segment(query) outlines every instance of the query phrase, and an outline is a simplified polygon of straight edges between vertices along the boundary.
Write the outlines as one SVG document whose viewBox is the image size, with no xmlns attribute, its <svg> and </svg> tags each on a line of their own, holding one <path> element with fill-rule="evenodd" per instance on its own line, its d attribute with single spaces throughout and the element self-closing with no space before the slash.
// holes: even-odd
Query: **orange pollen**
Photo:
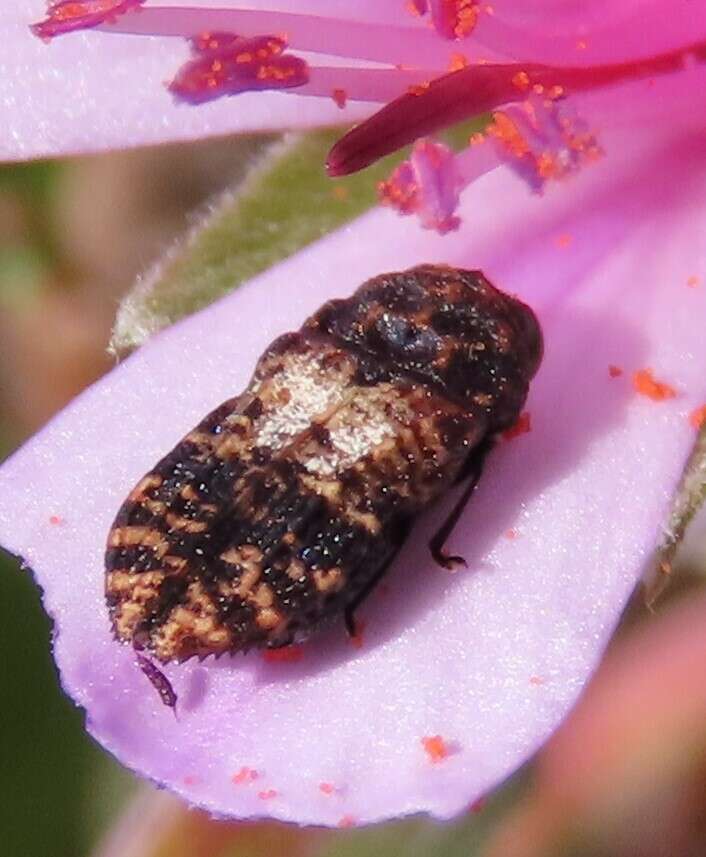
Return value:
<svg viewBox="0 0 706 857">
<path fill-rule="evenodd" d="M 616 378 L 622 376 L 623 372 L 622 368 L 612 364 L 608 365 L 608 373 L 611 378 Z"/>
<path fill-rule="evenodd" d="M 530 153 L 530 149 L 527 142 L 512 119 L 504 113 L 499 111 L 493 114 L 493 120 L 487 129 L 487 133 L 499 140 L 508 151 L 514 156 L 519 158 Z"/>
<path fill-rule="evenodd" d="M 519 71 L 514 75 L 512 79 L 512 83 L 519 89 L 524 91 L 528 89 L 530 85 L 530 81 L 529 76 L 526 71 Z"/>
<path fill-rule="evenodd" d="M 706 426 L 706 404 L 705 404 L 691 412 L 689 416 L 689 422 L 695 429 L 700 430 Z"/>
<path fill-rule="evenodd" d="M 557 246 L 563 249 L 567 247 L 572 243 L 573 237 L 570 233 L 565 233 L 558 236 L 556 240 Z"/>
<path fill-rule="evenodd" d="M 277 797 L 279 793 L 274 789 L 264 790 L 259 792 L 257 796 L 261 800 L 269 800 Z"/>
<path fill-rule="evenodd" d="M 417 209 L 418 203 L 419 189 L 417 185 L 412 182 L 407 186 L 395 180 L 394 174 L 389 180 L 378 182 L 378 194 L 381 204 L 390 206 L 397 209 L 401 214 L 413 214 Z"/>
<path fill-rule="evenodd" d="M 342 185 L 332 185 L 332 196 L 336 199 L 342 201 L 348 199 L 349 195 L 349 190 L 346 186 Z"/>
<path fill-rule="evenodd" d="M 55 20 L 64 21 L 68 21 L 88 14 L 113 11 L 120 3 L 115 0 L 93 0 L 93 2 L 77 2 L 65 5 L 57 8 L 55 14 Z"/>
<path fill-rule="evenodd" d="M 48 5 L 47 16 L 44 20 L 32 25 L 31 29 L 38 37 L 46 40 L 65 33 L 97 26 L 104 23 L 115 21 L 121 15 L 138 9 L 146 0 L 76 0 L 72 2 L 68 0 L 49 0 Z"/>
<path fill-rule="evenodd" d="M 291 645 L 278 648 L 266 649 L 263 654 L 263 659 L 268 663 L 291 663 L 300 661 L 303 656 L 302 646 L 298 645 Z"/>
<path fill-rule="evenodd" d="M 259 775 L 257 771 L 248 767 L 242 767 L 239 771 L 230 778 L 232 782 L 237 785 L 249 783 L 257 779 Z"/>
<path fill-rule="evenodd" d="M 514 426 L 511 427 L 503 432 L 503 436 L 506 440 L 510 440 L 531 431 L 531 416 L 529 412 L 525 411 L 520 416 Z"/>
<path fill-rule="evenodd" d="M 549 153 L 544 152 L 538 156 L 536 165 L 538 175 L 543 179 L 548 179 L 556 176 L 559 172 L 558 165 L 555 158 Z"/>
<path fill-rule="evenodd" d="M 337 826 L 340 828 L 350 828 L 354 826 L 356 822 L 355 816 L 350 815 L 345 815 L 340 818 Z"/>
<path fill-rule="evenodd" d="M 467 57 L 461 53 L 453 53 L 450 58 L 448 69 L 452 72 L 468 67 L 470 63 Z"/>
<path fill-rule="evenodd" d="M 687 278 L 686 285 L 693 288 L 699 285 L 701 279 L 696 275 L 691 275 Z"/>
<path fill-rule="evenodd" d="M 258 68 L 257 74 L 257 78 L 261 80 L 274 80 L 279 81 L 284 80 L 291 76 L 294 72 L 290 69 L 282 68 L 274 65 L 263 65 Z"/>
<path fill-rule="evenodd" d="M 638 393 L 647 397 L 655 401 L 663 401 L 668 399 L 675 398 L 677 394 L 675 389 L 667 383 L 656 380 L 653 375 L 652 370 L 648 368 L 636 371 L 633 376 L 633 386 Z"/>
<path fill-rule="evenodd" d="M 421 738 L 421 743 L 430 761 L 436 764 L 446 759 L 450 754 L 450 750 L 443 738 L 439 735 L 434 735 Z"/>
<path fill-rule="evenodd" d="M 547 680 L 542 677 L 537 675 L 530 676 L 529 683 L 532 685 L 537 686 L 541 686 L 545 684 Z"/>
<path fill-rule="evenodd" d="M 417 96 L 423 95 L 429 88 L 430 84 L 428 80 L 419 84 L 415 84 L 408 87 L 409 94 Z"/>
<path fill-rule="evenodd" d="M 450 0 L 448 6 L 455 6 L 456 18 L 456 24 L 454 28 L 454 33 L 457 38 L 463 38 L 469 35 L 475 29 L 478 19 L 479 11 L 476 0 Z"/>
<path fill-rule="evenodd" d="M 332 97 L 337 106 L 341 109 L 345 108 L 347 101 L 347 94 L 345 89 L 339 88 L 335 88 L 332 92 Z"/>
</svg>

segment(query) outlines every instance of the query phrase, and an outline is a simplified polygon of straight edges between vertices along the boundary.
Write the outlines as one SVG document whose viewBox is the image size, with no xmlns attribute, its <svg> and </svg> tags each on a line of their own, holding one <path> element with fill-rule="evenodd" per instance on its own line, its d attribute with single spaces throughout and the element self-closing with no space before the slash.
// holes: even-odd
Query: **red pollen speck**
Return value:
<svg viewBox="0 0 706 857">
<path fill-rule="evenodd" d="M 303 656 L 302 646 L 291 645 L 278 648 L 268 649 L 263 652 L 263 659 L 269 663 L 291 663 L 300 661 Z"/>
<path fill-rule="evenodd" d="M 49 39 L 62 34 L 78 30 L 91 28 L 107 22 L 112 22 L 120 15 L 140 7 L 146 0 L 51 0 L 48 7 L 47 16 L 44 20 L 31 26 L 32 32 L 41 39 Z"/>
<path fill-rule="evenodd" d="M 476 26 L 480 10 L 478 0 L 430 0 L 422 6 L 418 4 L 418 8 L 426 12 L 427 4 L 431 7 L 432 22 L 438 33 L 447 39 L 461 39 L 470 35 Z"/>
<path fill-rule="evenodd" d="M 483 796 L 481 796 L 471 803 L 469 808 L 469 812 L 473 814 L 477 814 L 481 812 L 485 807 L 487 803 L 487 799 Z"/>
<path fill-rule="evenodd" d="M 257 770 L 244 766 L 235 774 L 231 777 L 231 781 L 235 784 L 238 785 L 251 783 L 259 777 Z"/>
<path fill-rule="evenodd" d="M 677 394 L 675 389 L 667 383 L 656 380 L 653 375 L 652 370 L 648 368 L 636 371 L 633 376 L 633 386 L 638 393 L 647 397 L 655 401 L 663 401 L 668 399 L 675 398 Z"/>
<path fill-rule="evenodd" d="M 608 365 L 608 373 L 611 378 L 616 378 L 622 376 L 623 372 L 622 368 L 612 364 Z"/>
<path fill-rule="evenodd" d="M 505 533 L 506 539 L 511 540 L 515 540 L 520 537 L 520 533 L 514 528 L 509 528 Z"/>
<path fill-rule="evenodd" d="M 540 676 L 534 675 L 529 678 L 529 683 L 534 686 L 541 686 L 545 684 L 546 680 Z"/>
<path fill-rule="evenodd" d="M 694 288 L 698 286 L 700 282 L 700 278 L 696 275 L 690 275 L 686 281 L 687 286 Z"/>
<path fill-rule="evenodd" d="M 530 85 L 530 81 L 529 76 L 526 71 L 518 71 L 512 78 L 512 82 L 519 90 L 524 91 L 528 89 Z"/>
<path fill-rule="evenodd" d="M 276 789 L 268 789 L 259 792 L 257 796 L 261 800 L 269 800 L 273 799 L 277 797 L 279 793 Z"/>
<path fill-rule="evenodd" d="M 341 88 L 335 88 L 332 93 L 332 97 L 337 106 L 341 109 L 345 109 L 347 102 L 347 94 L 345 90 Z"/>
<path fill-rule="evenodd" d="M 200 777 L 193 775 L 187 775 L 183 777 L 182 781 L 184 785 L 191 786 L 199 784 L 201 781 Z"/>
<path fill-rule="evenodd" d="M 706 426 L 706 403 L 691 412 L 689 416 L 689 422 L 695 429 L 700 430 Z"/>
<path fill-rule="evenodd" d="M 448 70 L 452 72 L 465 68 L 470 64 L 468 59 L 463 53 L 452 53 L 449 61 Z"/>
<path fill-rule="evenodd" d="M 340 828 L 350 828 L 354 826 L 356 822 L 355 816 L 347 815 L 343 815 L 336 825 Z"/>
<path fill-rule="evenodd" d="M 319 790 L 324 794 L 328 796 L 333 795 L 336 791 L 335 787 L 332 783 L 326 782 L 321 782 L 319 785 Z"/>
<path fill-rule="evenodd" d="M 556 243 L 559 248 L 564 249 L 568 247 L 572 243 L 573 237 L 571 234 L 566 233 L 558 236 L 556 240 Z"/>
<path fill-rule="evenodd" d="M 440 734 L 433 736 L 426 736 L 421 739 L 421 743 L 430 761 L 436 764 L 446 759 L 450 754 L 450 749 Z"/>
<path fill-rule="evenodd" d="M 64 522 L 63 518 L 57 515 L 51 515 L 49 518 L 49 522 L 51 525 L 56 526 L 60 525 Z"/>
<path fill-rule="evenodd" d="M 503 432 L 503 436 L 506 440 L 510 440 L 531 431 L 531 416 L 529 412 L 523 412 L 518 419 L 514 426 L 511 427 Z"/>
</svg>

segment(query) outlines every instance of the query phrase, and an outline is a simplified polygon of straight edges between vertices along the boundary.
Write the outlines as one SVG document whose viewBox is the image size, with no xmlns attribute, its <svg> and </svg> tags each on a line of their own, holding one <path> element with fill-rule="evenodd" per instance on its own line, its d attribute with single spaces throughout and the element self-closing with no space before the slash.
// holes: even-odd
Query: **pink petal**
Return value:
<svg viewBox="0 0 706 857">
<path fill-rule="evenodd" d="M 330 97 L 293 98 L 284 93 L 247 93 L 195 108 L 177 103 L 164 85 L 189 57 L 189 47 L 185 39 L 127 36 L 95 31 L 65 35 L 46 45 L 30 33 L 30 25 L 43 17 L 45 0 L 4 0 L 0 21 L 0 40 L 3 45 L 0 72 L 0 160 L 14 160 L 191 139 L 220 134 L 307 127 L 352 122 L 370 113 L 374 106 L 350 101 L 342 111 Z"/>
<path fill-rule="evenodd" d="M 240 817 L 265 815 L 296 822 L 335 825 L 344 818 L 363 823 L 422 810 L 446 818 L 462 811 L 531 755 L 566 714 L 596 664 L 658 536 L 668 501 L 695 433 L 687 415 L 704 401 L 703 346 L 706 289 L 686 287 L 689 276 L 706 274 L 704 194 L 706 188 L 701 137 L 663 132 L 627 148 L 618 137 L 604 141 L 615 154 L 571 181 L 553 186 L 541 200 L 504 168 L 476 181 L 462 196 L 461 212 L 474 229 L 438 236 L 380 209 L 286 261 L 212 307 L 161 334 L 77 400 L 0 469 L 0 540 L 33 568 L 56 627 L 55 654 L 65 689 L 87 712 L 87 729 L 125 764 L 218 814 Z M 429 561 L 426 542 L 445 511 L 439 507 L 420 523 L 382 588 L 362 610 L 365 627 L 360 648 L 352 646 L 339 626 L 309 642 L 297 658 L 268 663 L 258 654 L 164 668 L 180 696 L 179 719 L 162 704 L 134 663 L 132 652 L 113 642 L 103 595 L 103 548 L 116 508 L 140 476 L 211 408 L 244 387 L 257 355 L 274 336 L 296 325 L 326 298 L 348 294 L 369 275 L 432 260 L 484 269 L 495 282 L 532 304 L 544 325 L 547 355 L 527 401 L 531 431 L 500 442 L 449 548 L 466 555 L 469 569 L 450 576 Z M 679 394 L 660 403 L 635 393 L 631 373 L 648 367 Z M 609 365 L 625 370 L 611 378 Z"/>
<path fill-rule="evenodd" d="M 626 58 L 646 57 L 703 40 L 706 33 L 706 18 L 702 9 L 696 10 L 692 0 L 593 0 L 531 0 L 521 3 L 510 0 L 500 0 L 492 3 L 494 14 L 481 16 L 473 36 L 473 42 L 492 51 L 497 51 L 529 61 L 543 62 L 567 65 L 618 62 Z"/>
</svg>

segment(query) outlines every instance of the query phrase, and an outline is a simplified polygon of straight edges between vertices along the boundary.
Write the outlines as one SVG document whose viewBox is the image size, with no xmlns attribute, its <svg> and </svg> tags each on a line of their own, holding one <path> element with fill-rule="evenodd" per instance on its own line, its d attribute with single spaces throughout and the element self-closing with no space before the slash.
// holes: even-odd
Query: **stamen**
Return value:
<svg viewBox="0 0 706 857">
<path fill-rule="evenodd" d="M 599 158 L 602 153 L 599 145 L 584 123 L 577 117 L 571 119 L 556 101 L 533 92 L 523 104 L 511 104 L 493 115 L 493 121 L 487 129 L 488 136 L 496 142 L 503 158 L 526 179 L 536 191 L 541 191 L 547 179 L 562 178 L 577 171 L 580 167 Z"/>
<path fill-rule="evenodd" d="M 480 10 L 478 0 L 429 0 L 433 24 L 439 34 L 448 39 L 459 39 L 467 37 L 476 27 Z"/>
<path fill-rule="evenodd" d="M 32 33 L 43 39 L 50 39 L 61 34 L 98 25 L 115 21 L 119 15 L 141 6 L 146 0 L 50 0 L 46 19 L 31 26 Z"/>
<path fill-rule="evenodd" d="M 427 140 L 419 141 L 415 144 L 410 159 L 399 166 L 387 181 L 381 182 L 378 187 L 381 204 L 393 207 L 401 214 L 418 214 L 422 227 L 436 230 L 442 234 L 456 229 L 461 221 L 455 214 L 461 189 L 500 165 L 495 147 L 486 143 L 482 134 L 478 141 L 486 145 L 473 145 L 458 154 L 453 154 L 447 146 Z"/>
<path fill-rule="evenodd" d="M 221 6 L 174 6 L 149 4 L 137 15 L 125 15 L 115 22 L 101 28 L 114 33 L 190 37 L 203 30 L 218 32 L 236 32 L 245 37 L 252 37 L 264 33 L 286 33 L 290 49 L 383 63 L 390 66 L 401 65 L 412 68 L 445 69 L 449 63 L 450 47 L 433 29 L 417 25 L 396 25 L 358 20 L 261 9 L 244 9 Z"/>
<path fill-rule="evenodd" d="M 298 56 L 282 56 L 287 44 L 282 36 L 261 36 L 254 38 L 244 38 L 228 33 L 204 33 L 190 40 L 194 57 L 181 68 L 168 88 L 178 99 L 193 104 L 200 104 L 225 95 L 231 95 L 252 90 L 279 89 L 301 86 L 309 80 L 308 64 Z"/>
<path fill-rule="evenodd" d="M 410 159 L 397 167 L 388 180 L 380 183 L 378 187 L 381 202 L 396 209 L 402 214 L 417 214 L 423 227 L 435 230 L 441 234 L 457 229 L 461 220 L 453 213 L 457 206 L 462 182 L 457 170 L 454 154 L 447 146 L 430 140 L 420 140 L 415 144 Z"/>
<path fill-rule="evenodd" d="M 679 71 L 683 68 L 685 56 L 692 55 L 702 62 L 706 55 L 706 45 L 698 45 L 637 62 L 591 67 L 556 67 L 544 65 L 530 65 L 522 67 L 516 64 L 478 65 L 467 67 L 432 80 L 427 88 L 406 93 L 348 132 L 330 151 L 327 161 L 327 170 L 330 176 L 340 176 L 354 172 L 422 137 L 430 135 L 447 126 L 523 99 L 524 91 L 531 88 L 535 92 L 568 95 L 630 80 Z"/>
</svg>

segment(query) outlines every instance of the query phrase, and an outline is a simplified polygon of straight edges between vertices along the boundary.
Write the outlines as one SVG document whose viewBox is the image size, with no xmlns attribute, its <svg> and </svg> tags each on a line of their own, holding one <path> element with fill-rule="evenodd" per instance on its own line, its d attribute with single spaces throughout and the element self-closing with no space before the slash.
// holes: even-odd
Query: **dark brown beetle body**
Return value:
<svg viewBox="0 0 706 857">
<path fill-rule="evenodd" d="M 116 636 L 164 662 L 293 642 L 336 614 L 348 614 L 380 577 L 401 546 L 416 515 L 453 484 L 478 469 L 490 438 L 516 422 L 541 358 L 541 331 L 530 308 L 495 289 L 480 272 L 427 265 L 377 277 L 364 284 L 352 297 L 327 303 L 297 331 L 280 337 L 262 354 L 247 390 L 212 412 L 140 481 L 121 508 L 108 538 L 106 593 Z"/>
</svg>

